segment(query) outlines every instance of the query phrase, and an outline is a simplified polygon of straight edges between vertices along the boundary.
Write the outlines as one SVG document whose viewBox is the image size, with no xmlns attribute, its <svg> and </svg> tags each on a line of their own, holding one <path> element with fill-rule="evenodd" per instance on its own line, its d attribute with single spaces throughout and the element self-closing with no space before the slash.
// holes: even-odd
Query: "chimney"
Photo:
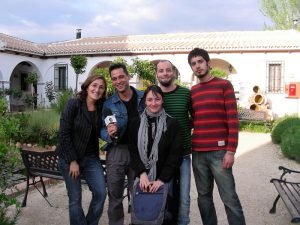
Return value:
<svg viewBox="0 0 300 225">
<path fill-rule="evenodd" d="M 80 39 L 81 37 L 81 30 L 83 29 L 76 29 L 76 39 Z"/>
</svg>

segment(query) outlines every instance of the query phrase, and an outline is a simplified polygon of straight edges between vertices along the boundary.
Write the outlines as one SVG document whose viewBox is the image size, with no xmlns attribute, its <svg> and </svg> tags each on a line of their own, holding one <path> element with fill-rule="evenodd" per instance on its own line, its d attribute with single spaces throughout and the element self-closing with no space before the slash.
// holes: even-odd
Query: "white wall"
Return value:
<svg viewBox="0 0 300 225">
<path fill-rule="evenodd" d="M 237 73 L 229 76 L 235 88 L 240 92 L 240 99 L 239 104 L 247 108 L 249 104 L 248 99 L 253 93 L 253 88 L 256 84 L 263 91 L 265 91 L 267 79 L 267 62 L 280 61 L 284 63 L 283 74 L 286 82 L 293 81 L 300 81 L 300 62 L 299 64 L 300 53 L 232 53 L 210 54 L 211 59 L 220 59 L 224 60 L 233 66 Z M 75 88 L 75 74 L 73 69 L 70 64 L 70 57 L 60 58 L 54 58 L 43 60 L 42 59 L 4 53 L 0 53 L 0 69 L 1 75 L 4 81 L 9 82 L 13 70 L 20 62 L 25 61 L 29 62 L 35 66 L 40 76 L 38 87 L 39 100 L 43 99 L 47 102 L 45 95 L 44 85 L 46 81 L 54 81 L 54 65 L 57 63 L 68 64 L 68 86 Z M 192 71 L 187 60 L 187 54 L 161 54 L 157 55 L 153 54 L 138 55 L 139 59 L 152 61 L 162 59 L 170 60 L 176 67 L 180 73 L 182 82 L 191 83 L 192 75 Z M 284 94 L 270 94 L 266 93 L 266 97 L 271 101 L 272 110 L 275 116 L 282 116 L 286 114 L 300 113 L 299 100 L 286 98 Z M 80 84 L 84 81 L 93 68 L 98 64 L 104 61 L 112 61 L 117 57 L 113 56 L 98 57 L 88 57 L 88 62 L 85 74 L 80 75 L 78 87 L 80 88 Z M 131 65 L 133 60 L 137 56 L 122 56 Z M 137 80 L 133 79 L 133 83 Z"/>
</svg>

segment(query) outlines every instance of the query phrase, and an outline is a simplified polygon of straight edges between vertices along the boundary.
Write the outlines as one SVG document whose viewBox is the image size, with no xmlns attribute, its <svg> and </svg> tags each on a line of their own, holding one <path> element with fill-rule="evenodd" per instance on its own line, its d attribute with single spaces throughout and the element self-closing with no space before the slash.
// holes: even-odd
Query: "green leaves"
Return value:
<svg viewBox="0 0 300 225">
<path fill-rule="evenodd" d="M 70 59 L 71 65 L 73 68 L 76 75 L 76 82 L 75 93 L 77 93 L 78 82 L 78 78 L 79 74 L 83 74 L 85 71 L 85 70 L 87 63 L 87 58 L 85 56 L 81 55 L 72 55 Z"/>
<path fill-rule="evenodd" d="M 300 118 L 296 116 L 287 116 L 279 119 L 278 118 L 276 122 L 275 120 L 274 126 L 271 133 L 272 142 L 276 144 L 280 144 L 281 142 L 282 135 L 288 130 L 288 128 L 295 126 L 300 126 Z"/>
<path fill-rule="evenodd" d="M 6 113 L 8 108 L 8 104 L 7 100 L 3 97 L 0 97 L 0 116 L 2 116 Z"/>
<path fill-rule="evenodd" d="M 300 125 L 298 124 L 299 125 L 294 125 L 287 128 L 284 133 L 282 133 L 281 137 L 281 141 L 280 145 L 283 155 L 288 158 L 295 160 L 300 163 L 300 153 L 299 149 L 300 145 Z"/>
<path fill-rule="evenodd" d="M 36 72 L 32 72 L 28 74 L 28 75 L 25 79 L 25 81 L 26 83 L 36 85 L 39 79 L 39 77 Z"/>
<path fill-rule="evenodd" d="M 45 91 L 46 97 L 47 97 L 49 102 L 51 103 L 54 99 L 55 101 L 56 94 L 54 88 L 53 82 L 51 81 L 47 81 L 45 84 Z"/>
<path fill-rule="evenodd" d="M 85 70 L 87 63 L 87 58 L 85 56 L 81 55 L 73 55 L 72 57 L 71 55 L 70 63 L 71 61 L 71 66 L 72 66 L 74 70 L 77 75 L 82 74 L 86 71 Z"/>
<path fill-rule="evenodd" d="M 218 68 L 212 68 L 210 71 L 211 74 L 216 77 L 223 78 L 227 78 L 228 74 L 224 71 Z"/>
<path fill-rule="evenodd" d="M 293 20 L 298 19 L 299 19 L 300 15 L 300 1 L 298 0 L 261 0 L 261 11 L 263 14 L 271 19 L 273 23 L 273 26 L 266 26 L 267 29 L 277 29 L 281 30 L 286 29 L 292 29 L 293 27 Z"/>
<path fill-rule="evenodd" d="M 138 75 L 141 79 L 148 81 L 152 84 L 155 84 L 156 77 L 155 74 L 155 67 L 153 63 L 147 60 L 141 60 L 138 58 L 136 58 L 132 60 L 133 62 L 133 72 Z"/>
<path fill-rule="evenodd" d="M 22 129 L 19 122 L 18 118 L 11 116 L 1 116 L 0 119 L 0 141 L 7 140 L 11 141 L 14 137 L 18 136 Z"/>
</svg>

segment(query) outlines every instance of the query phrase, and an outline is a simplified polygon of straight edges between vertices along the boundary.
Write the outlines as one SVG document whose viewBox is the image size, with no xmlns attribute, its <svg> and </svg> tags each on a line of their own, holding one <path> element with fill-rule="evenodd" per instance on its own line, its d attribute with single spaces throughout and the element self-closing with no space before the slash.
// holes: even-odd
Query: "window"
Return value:
<svg viewBox="0 0 300 225">
<path fill-rule="evenodd" d="M 272 62 L 267 64 L 267 87 L 268 93 L 283 93 L 284 89 L 283 76 L 283 66 L 282 62 Z"/>
<path fill-rule="evenodd" d="M 67 64 L 55 64 L 54 69 L 54 88 L 56 91 L 65 90 L 67 89 Z"/>
</svg>

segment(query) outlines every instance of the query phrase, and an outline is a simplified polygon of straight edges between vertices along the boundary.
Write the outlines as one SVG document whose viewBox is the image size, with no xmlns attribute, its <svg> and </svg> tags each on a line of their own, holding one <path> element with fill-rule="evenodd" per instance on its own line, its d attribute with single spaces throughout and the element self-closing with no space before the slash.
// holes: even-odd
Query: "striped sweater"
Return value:
<svg viewBox="0 0 300 225">
<path fill-rule="evenodd" d="M 171 116 L 177 120 L 180 126 L 180 132 L 182 137 L 183 149 L 183 155 L 187 155 L 191 153 L 191 123 L 190 119 L 191 111 L 191 94 L 189 89 L 182 87 L 177 85 L 176 89 L 170 92 L 164 92 L 164 107 L 167 113 Z"/>
<path fill-rule="evenodd" d="M 192 137 L 192 147 L 193 151 L 199 151 L 226 150 L 235 152 L 238 144 L 238 117 L 236 100 L 232 84 L 227 80 L 215 77 L 208 82 L 198 84 L 193 86 L 191 91 L 192 99 L 192 105 L 194 113 L 193 121 L 194 129 Z"/>
</svg>

